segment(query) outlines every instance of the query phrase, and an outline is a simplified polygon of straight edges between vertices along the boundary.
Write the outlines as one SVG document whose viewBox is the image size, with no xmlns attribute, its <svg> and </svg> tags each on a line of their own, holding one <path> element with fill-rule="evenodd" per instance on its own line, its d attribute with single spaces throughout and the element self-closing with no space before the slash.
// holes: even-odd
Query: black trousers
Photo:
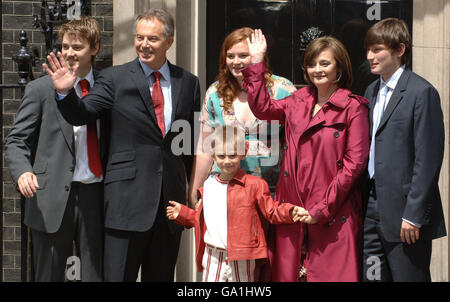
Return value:
<svg viewBox="0 0 450 302">
<path fill-rule="evenodd" d="M 139 268 L 141 268 L 141 282 L 172 282 L 174 278 L 174 273 L 181 237 L 181 231 L 171 232 L 168 225 L 168 220 L 166 217 L 166 210 L 161 201 L 154 224 L 148 231 L 142 232 L 125 231 L 112 229 L 106 229 L 105 234 L 105 253 L 104 257 L 105 275 L 105 281 L 112 282 L 135 282 L 138 276 Z"/>
<path fill-rule="evenodd" d="M 431 282 L 430 267 L 432 247 L 431 240 L 419 240 L 415 243 L 410 245 L 402 242 L 389 242 L 385 239 L 381 230 L 375 187 L 374 182 L 371 183 L 367 210 L 364 223 L 363 254 L 363 281 L 368 282 L 374 281 L 383 282 Z"/>
<path fill-rule="evenodd" d="M 81 276 L 81 281 L 96 282 L 103 280 L 103 246 L 104 234 L 103 211 L 103 183 L 89 184 L 84 184 L 73 182 L 61 225 L 57 233 L 47 233 L 31 229 L 32 253 L 32 258 L 34 270 L 34 280 L 40 282 L 51 282 L 78 281 Z M 72 258 L 74 246 L 77 258 Z"/>
</svg>

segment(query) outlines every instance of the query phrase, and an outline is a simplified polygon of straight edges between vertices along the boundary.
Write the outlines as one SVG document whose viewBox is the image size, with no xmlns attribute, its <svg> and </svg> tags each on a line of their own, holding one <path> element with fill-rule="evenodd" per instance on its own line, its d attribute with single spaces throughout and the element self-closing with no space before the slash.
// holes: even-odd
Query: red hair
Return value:
<svg viewBox="0 0 450 302">
<path fill-rule="evenodd" d="M 230 109 L 234 100 L 241 90 L 241 88 L 236 78 L 231 73 L 226 63 L 227 55 L 227 51 L 236 44 L 242 42 L 246 42 L 247 38 L 251 39 L 253 31 L 250 27 L 244 27 L 235 30 L 232 32 L 225 38 L 220 51 L 219 60 L 219 72 L 216 78 L 218 82 L 218 86 L 217 88 L 218 94 L 223 100 L 223 106 L 225 110 Z M 273 83 L 271 78 L 272 72 L 268 68 L 268 58 L 266 53 L 264 61 L 267 71 L 265 72 L 266 86 L 267 87 Z"/>
</svg>

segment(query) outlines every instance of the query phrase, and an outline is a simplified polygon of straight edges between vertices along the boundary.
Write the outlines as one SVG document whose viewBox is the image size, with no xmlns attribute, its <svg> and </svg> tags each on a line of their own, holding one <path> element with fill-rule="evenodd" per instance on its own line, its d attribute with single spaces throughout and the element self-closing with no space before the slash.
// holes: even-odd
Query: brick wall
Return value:
<svg viewBox="0 0 450 302">
<path fill-rule="evenodd" d="M 3 89 L 1 101 L 2 107 L 2 151 L 1 155 L 2 163 L 2 196 L 0 224 L 1 228 L 0 265 L 1 270 L 0 281 L 24 281 L 22 273 L 24 268 L 21 257 L 22 243 L 27 241 L 22 235 L 21 216 L 21 204 L 20 197 L 13 184 L 8 170 L 4 165 L 4 141 L 10 129 L 14 122 L 15 114 L 19 106 L 22 95 L 21 89 Z M 28 47 L 30 52 L 33 46 L 39 50 L 40 62 L 33 70 L 36 78 L 41 75 L 41 65 L 44 61 L 43 56 L 45 52 L 45 41 L 44 36 L 39 29 L 32 28 L 33 15 L 40 15 L 41 1 L 25 0 L 21 1 L 7 0 L 1 0 L 2 16 L 2 49 L 0 53 L 2 57 L 2 84 L 15 84 L 19 80 L 16 63 L 12 60 L 12 56 L 19 48 L 19 33 L 22 29 L 26 31 L 28 39 Z M 112 64 L 113 15 L 112 6 L 113 0 L 88 0 L 90 15 L 95 17 L 102 29 L 102 47 L 97 59 L 97 68 L 101 69 Z M 51 6 L 54 1 L 48 1 Z"/>
</svg>

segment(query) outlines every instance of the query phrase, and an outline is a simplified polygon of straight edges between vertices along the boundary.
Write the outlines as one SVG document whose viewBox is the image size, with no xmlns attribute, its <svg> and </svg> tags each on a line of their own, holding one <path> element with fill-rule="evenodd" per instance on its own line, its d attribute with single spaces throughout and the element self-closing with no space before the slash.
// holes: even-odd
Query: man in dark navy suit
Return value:
<svg viewBox="0 0 450 302">
<path fill-rule="evenodd" d="M 364 226 L 363 277 L 365 281 L 431 281 L 429 266 L 431 260 L 432 240 L 446 235 L 445 225 L 438 183 L 444 149 L 444 126 L 439 94 L 431 84 L 407 68 L 411 49 L 411 39 L 407 26 L 404 21 L 392 17 L 380 21 L 370 28 L 366 36 L 365 45 L 372 73 L 381 76 L 366 89 L 365 96 L 370 102 L 371 144 L 368 168 L 370 189 Z"/>
<path fill-rule="evenodd" d="M 135 36 L 135 45 L 138 58 L 128 63 L 107 69 L 101 73 L 89 95 L 80 100 L 73 92 L 73 76 L 66 66 L 63 58 L 58 53 L 59 61 L 53 53 L 49 58 L 50 68 L 47 69 L 59 94 L 58 107 L 65 118 L 72 124 L 82 124 L 93 120 L 103 113 L 109 112 L 111 120 L 111 137 L 105 177 L 105 281 L 135 281 L 141 266 L 141 281 L 173 281 L 174 269 L 178 252 L 182 228 L 166 219 L 165 212 L 169 200 L 187 201 L 187 181 L 191 167 L 193 155 L 179 154 L 172 149 L 172 142 L 177 134 L 170 129 L 176 121 L 188 121 L 193 135 L 194 123 L 194 111 L 200 111 L 200 90 L 198 77 L 170 63 L 165 57 L 174 40 L 174 24 L 172 16 L 162 9 L 151 9 L 137 17 Z"/>
</svg>

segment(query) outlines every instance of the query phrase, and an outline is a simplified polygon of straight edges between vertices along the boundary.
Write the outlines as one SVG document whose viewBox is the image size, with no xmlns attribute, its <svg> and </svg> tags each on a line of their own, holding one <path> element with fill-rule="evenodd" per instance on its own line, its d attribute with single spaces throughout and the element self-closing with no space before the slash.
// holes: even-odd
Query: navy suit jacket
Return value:
<svg viewBox="0 0 450 302">
<path fill-rule="evenodd" d="M 381 229 L 386 239 L 392 242 L 400 242 L 400 231 L 403 218 L 422 225 L 419 238 L 427 240 L 446 236 L 445 224 L 438 183 L 444 150 L 444 130 L 443 115 L 438 92 L 430 83 L 410 70 L 406 69 L 401 76 L 386 108 L 381 120 L 375 136 L 375 180 Z M 377 98 L 380 83 L 378 79 L 370 85 L 365 92 L 365 96 L 370 102 L 370 119 L 372 132 L 373 109 Z"/>
<path fill-rule="evenodd" d="M 188 121 L 191 130 L 183 133 L 186 140 L 182 141 L 190 147 L 190 154 L 179 154 L 172 151 L 172 142 L 178 145 L 179 134 L 171 129 L 164 138 L 158 126 L 148 84 L 138 58 L 125 64 L 108 68 L 101 72 L 89 94 L 80 100 L 73 91 L 64 99 L 56 102 L 65 120 L 74 125 L 84 124 L 95 119 L 104 112 L 109 112 L 111 127 L 109 151 L 105 175 L 105 227 L 120 230 L 142 232 L 152 228 L 160 203 L 162 193 L 165 207 L 170 199 L 183 203 L 187 203 L 187 185 L 193 160 L 193 146 L 194 112 L 200 110 L 200 90 L 198 78 L 185 70 L 169 63 L 172 89 L 172 125 L 177 121 Z M 170 221 L 169 226 L 173 232 L 182 228 Z"/>
</svg>

